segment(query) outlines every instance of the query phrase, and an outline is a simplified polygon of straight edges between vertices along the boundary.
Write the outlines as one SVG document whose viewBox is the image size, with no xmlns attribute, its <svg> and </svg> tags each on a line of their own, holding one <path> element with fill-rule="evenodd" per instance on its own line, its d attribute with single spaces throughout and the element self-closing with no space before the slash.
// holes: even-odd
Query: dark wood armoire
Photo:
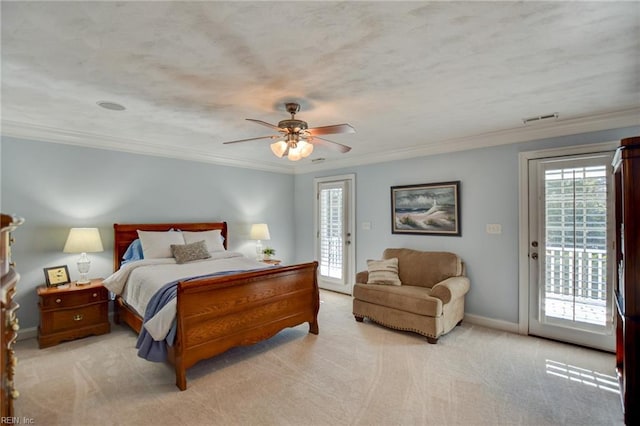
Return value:
<svg viewBox="0 0 640 426">
<path fill-rule="evenodd" d="M 616 193 L 616 227 L 617 237 L 616 252 L 617 278 L 615 283 L 616 321 L 616 359 L 625 423 L 629 425 L 640 425 L 640 371 L 638 363 L 640 356 L 640 136 L 623 139 L 615 155 L 613 163 Z"/>
</svg>

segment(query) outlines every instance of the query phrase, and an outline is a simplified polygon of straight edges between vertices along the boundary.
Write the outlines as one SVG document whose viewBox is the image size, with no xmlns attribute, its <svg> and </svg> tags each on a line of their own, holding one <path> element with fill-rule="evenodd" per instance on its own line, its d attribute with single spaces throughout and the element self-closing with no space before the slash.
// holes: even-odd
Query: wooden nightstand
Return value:
<svg viewBox="0 0 640 426">
<path fill-rule="evenodd" d="M 74 282 L 63 288 L 41 286 L 36 290 L 39 297 L 40 323 L 38 330 L 38 340 L 40 349 L 55 345 L 63 341 L 94 335 L 104 334 L 110 332 L 110 324 L 108 318 L 108 290 L 102 286 L 102 279 L 92 279 L 90 284 L 79 286 Z"/>
<path fill-rule="evenodd" d="M 282 260 L 272 259 L 264 259 L 260 262 L 272 265 L 280 265 L 281 261 Z"/>
</svg>

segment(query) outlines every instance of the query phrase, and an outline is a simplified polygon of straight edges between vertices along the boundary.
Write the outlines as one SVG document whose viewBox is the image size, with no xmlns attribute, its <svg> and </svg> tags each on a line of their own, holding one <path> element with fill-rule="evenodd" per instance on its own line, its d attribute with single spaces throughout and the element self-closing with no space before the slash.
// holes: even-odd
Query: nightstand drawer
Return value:
<svg viewBox="0 0 640 426">
<path fill-rule="evenodd" d="M 108 304 L 104 303 L 90 305 L 81 307 L 55 310 L 42 313 L 41 324 L 41 332 L 45 334 L 52 333 L 56 333 L 62 331 L 81 328 L 107 322 L 108 320 Z"/>
<path fill-rule="evenodd" d="M 91 303 L 106 301 L 108 300 L 108 291 L 104 288 L 89 288 L 85 290 L 55 294 L 41 295 L 40 298 L 41 309 L 55 309 L 85 305 Z"/>
<path fill-rule="evenodd" d="M 36 290 L 39 297 L 40 325 L 38 329 L 38 341 L 40 349 L 52 346 L 64 341 L 77 339 L 91 335 L 97 335 L 109 333 L 110 327 L 108 316 L 108 310 L 109 302 L 107 289 L 102 286 L 102 278 L 91 279 L 91 284 L 80 286 L 73 284 L 63 287 L 47 287 L 41 286 Z"/>
</svg>

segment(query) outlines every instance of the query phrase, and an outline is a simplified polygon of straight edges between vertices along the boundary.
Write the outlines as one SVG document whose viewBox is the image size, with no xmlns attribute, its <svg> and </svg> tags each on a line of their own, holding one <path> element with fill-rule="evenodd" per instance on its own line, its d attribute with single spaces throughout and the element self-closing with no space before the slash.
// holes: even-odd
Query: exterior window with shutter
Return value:
<svg viewBox="0 0 640 426">
<path fill-rule="evenodd" d="M 344 246 L 343 241 L 344 231 L 343 227 L 344 205 L 343 206 L 344 189 L 341 184 L 336 184 L 329 183 L 320 185 L 319 196 L 319 241 L 320 253 L 319 264 L 320 274 L 327 277 L 343 280 L 343 250 Z"/>
</svg>

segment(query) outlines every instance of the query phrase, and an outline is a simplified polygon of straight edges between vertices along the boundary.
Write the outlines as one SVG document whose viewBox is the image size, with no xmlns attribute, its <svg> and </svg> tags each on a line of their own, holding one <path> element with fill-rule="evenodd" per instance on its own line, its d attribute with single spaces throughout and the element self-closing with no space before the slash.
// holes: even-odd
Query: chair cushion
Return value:
<svg viewBox="0 0 640 426">
<path fill-rule="evenodd" d="M 401 285 L 402 286 L 384 286 L 365 284 L 355 284 L 353 290 L 353 297 L 357 299 L 378 305 L 392 308 L 420 315 L 438 317 L 442 315 L 442 301 L 430 295 L 430 289 L 426 287 Z"/>
<path fill-rule="evenodd" d="M 392 259 L 378 260 L 367 260 L 368 274 L 368 284 L 396 285 L 397 286 L 402 285 L 398 275 L 398 258 L 390 258 Z"/>
<path fill-rule="evenodd" d="M 383 255 L 383 259 L 398 258 L 398 267 L 399 275 L 402 285 L 418 286 L 431 288 L 436 284 L 450 277 L 462 275 L 462 261 L 456 254 L 448 252 L 429 252 L 400 248 L 389 248 L 384 251 Z"/>
</svg>

